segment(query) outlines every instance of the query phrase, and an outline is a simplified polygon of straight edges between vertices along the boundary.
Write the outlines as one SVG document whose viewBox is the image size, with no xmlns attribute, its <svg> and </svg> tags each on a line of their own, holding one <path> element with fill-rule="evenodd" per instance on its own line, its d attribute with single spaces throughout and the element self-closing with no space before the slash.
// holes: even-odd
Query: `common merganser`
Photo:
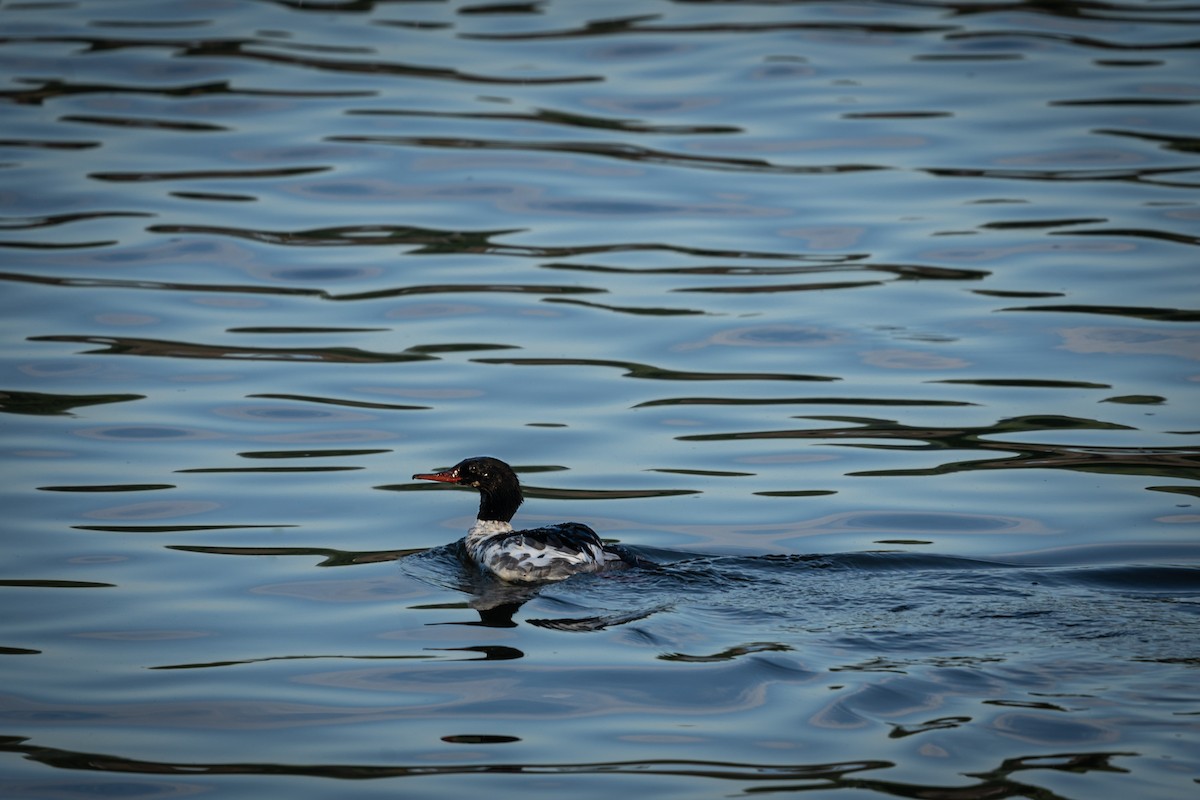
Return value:
<svg viewBox="0 0 1200 800">
<path fill-rule="evenodd" d="M 559 581 L 574 574 L 593 572 L 632 565 L 621 554 L 605 545 L 593 529 L 581 523 L 567 522 L 539 528 L 515 531 L 510 523 L 523 499 L 517 475 L 507 463 L 491 457 L 471 457 L 443 472 L 413 474 L 413 479 L 428 480 L 477 488 L 480 494 L 480 504 L 477 519 L 464 540 L 467 553 L 480 566 L 505 581 L 522 582 Z"/>
</svg>

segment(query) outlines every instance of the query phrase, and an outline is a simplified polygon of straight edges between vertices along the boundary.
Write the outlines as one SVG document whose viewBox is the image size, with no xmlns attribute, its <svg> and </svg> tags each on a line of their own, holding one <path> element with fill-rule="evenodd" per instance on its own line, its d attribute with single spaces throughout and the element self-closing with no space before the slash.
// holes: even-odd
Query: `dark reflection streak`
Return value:
<svg viewBox="0 0 1200 800">
<path fill-rule="evenodd" d="M 349 56 L 366 55 L 373 55 L 376 51 L 373 47 L 363 46 L 319 44 L 308 42 L 285 41 L 273 38 L 268 46 L 280 49 L 301 52 L 340 54 Z"/>
<path fill-rule="evenodd" d="M 34 140 L 0 139 L 0 147 L 25 147 L 37 149 L 56 150 L 81 150 L 101 147 L 101 142 L 82 141 L 78 142 Z M 0 98 L 6 97 L 6 93 L 0 91 Z"/>
<path fill-rule="evenodd" d="M 698 494 L 701 490 L 681 489 L 609 490 L 548 488 L 528 486 L 522 486 L 525 497 L 538 499 L 581 500 L 609 500 L 659 498 Z"/>
<path fill-rule="evenodd" d="M 609 305 L 573 299 L 551 297 L 543 298 L 544 302 L 567 304 L 637 315 L 664 316 L 704 315 L 708 313 L 702 310 L 688 309 L 679 309 L 656 307 L 638 307 Z"/>
<path fill-rule="evenodd" d="M 661 14 L 647 14 L 587 21 L 583 26 L 563 31 L 518 33 L 514 34 L 459 34 L 460 38 L 526 39 L 592 36 L 614 34 L 619 35 L 635 31 L 638 23 L 661 19 Z"/>
<path fill-rule="evenodd" d="M 426 354 L 453 353 L 523 349 L 519 346 L 494 343 L 466 342 L 464 343 L 448 343 L 421 345 L 414 345 L 408 348 L 408 352 Z"/>
<path fill-rule="evenodd" d="M 124 533 L 158 533 L 215 531 L 261 529 L 280 529 L 300 527 L 298 524 L 235 524 L 213 525 L 72 525 L 72 530 Z"/>
<path fill-rule="evenodd" d="M 173 470 L 177 473 L 223 474 L 228 473 L 306 473 L 352 471 L 364 469 L 360 466 L 291 466 L 287 467 L 224 467 L 202 468 L 192 468 Z"/>
<path fill-rule="evenodd" d="M 0 579 L 0 587 L 47 588 L 116 588 L 116 584 L 100 582 L 80 581 L 49 579 Z"/>
<path fill-rule="evenodd" d="M 794 436 L 801 438 L 820 437 L 830 434 L 840 437 L 846 434 L 865 434 L 873 438 L 929 439 L 932 445 L 933 440 L 960 439 L 975 441 L 981 436 L 1061 430 L 1136 430 L 1129 426 L 1086 419 L 1056 415 L 1031 415 L 1004 419 L 993 425 L 962 429 L 913 427 L 892 420 L 856 417 L 804 417 L 811 420 L 856 423 L 861 424 L 860 428 L 816 429 L 762 432 L 766 435 L 761 437 L 757 434 L 734 434 L 745 438 L 771 438 L 782 433 L 787 438 Z M 691 439 L 697 437 L 689 436 L 684 438 Z"/>
<path fill-rule="evenodd" d="M 400 287 L 340 295 L 329 295 L 328 299 L 338 301 L 370 300 L 395 297 L 431 294 L 456 293 L 475 293 L 480 292 L 495 293 L 540 294 L 550 295 L 567 294 L 594 294 L 607 293 L 607 289 L 571 286 L 500 284 L 443 284 L 438 285 Z M 505 349 L 513 346 L 500 346 Z"/>
<path fill-rule="evenodd" d="M 1158 179 L 1148 180 L 1139 181 L 1139 182 L 1152 186 L 1174 188 L 1184 188 L 1190 190 L 1200 190 L 1200 180 L 1186 181 L 1177 181 Z M 1200 178 L 1200 173 L 1196 173 L 1199 180 Z"/>
<path fill-rule="evenodd" d="M 211 170 L 164 172 L 104 172 L 90 173 L 88 177 L 97 180 L 120 183 L 184 180 L 207 180 L 261 178 L 285 178 L 324 172 L 333 168 L 324 166 L 277 168 L 238 170 Z"/>
<path fill-rule="evenodd" d="M 630 268 L 590 264 L 549 263 L 540 265 L 548 269 L 643 275 L 659 274 L 670 275 L 711 275 L 736 277 L 820 274 L 835 272 L 886 272 L 905 280 L 981 280 L 989 276 L 991 272 L 983 270 L 902 264 L 883 264 L 864 261 L 866 255 L 848 255 L 829 257 L 789 256 L 775 253 L 774 258 L 791 258 L 819 262 L 789 266 L 752 266 L 730 265 L 687 267 Z M 746 257 L 764 257 L 758 253 Z"/>
<path fill-rule="evenodd" d="M 944 717 L 913 725 L 905 725 L 890 723 L 894 729 L 888 734 L 888 738 L 896 739 L 936 730 L 953 729 L 972 721 L 970 717 Z"/>
<path fill-rule="evenodd" d="M 0 241 L 0 247 L 42 250 L 94 249 L 107 247 L 119 244 L 119 240 L 99 240 L 95 241 L 64 243 L 48 243 L 13 241 Z"/>
<path fill-rule="evenodd" d="M 924 171 L 931 175 L 942 177 L 988 178 L 1019 180 L 1039 180 L 1063 182 L 1072 181 L 1117 181 L 1146 182 L 1147 178 L 1159 176 L 1195 172 L 1195 167 L 1161 167 L 1157 168 L 1127 169 L 1102 169 L 1048 170 L 942 168 L 925 168 Z M 1156 185 L 1164 183 L 1159 180 Z"/>
<path fill-rule="evenodd" d="M 0 218 L 0 230 L 26 230 L 57 226 L 75 222 L 118 217 L 154 217 L 156 214 L 145 212 L 127 212 L 116 211 L 112 212 L 84 212 L 38 217 L 18 217 Z"/>
<path fill-rule="evenodd" d="M 252 451 L 247 451 L 236 453 L 239 457 L 255 459 L 324 458 L 359 456 L 383 454 L 393 452 L 388 449 L 319 449 L 315 450 Z M 250 397 L 269 397 L 272 395 L 250 395 Z"/>
<path fill-rule="evenodd" d="M 19 754 L 31 761 L 58 769 L 142 775 L 164 774 L 182 777 L 216 775 L 310 776 L 344 780 L 489 774 L 506 775 L 609 776 L 623 774 L 635 776 L 663 775 L 758 783 L 743 790 L 747 793 L 828 789 L 850 789 L 885 796 L 940 800 L 1000 800 L 1012 797 L 1052 800 L 1061 796 L 1012 779 L 1014 774 L 1029 770 L 1053 770 L 1076 775 L 1092 772 L 1128 773 L 1127 769 L 1112 765 L 1113 759 L 1138 757 L 1136 752 L 1055 753 L 1005 759 L 995 770 L 968 775 L 979 782 L 972 785 L 928 786 L 852 776 L 858 773 L 894 768 L 894 761 L 868 760 L 812 764 L 780 764 L 672 759 L 606 762 L 512 763 L 477 763 L 446 765 L 385 766 L 344 764 L 304 765 L 244 762 L 215 763 L 146 761 L 99 753 L 66 750 L 30 744 L 27 737 L 0 736 L 0 750 Z M 769 785 L 787 780 L 789 784 Z"/>
<path fill-rule="evenodd" d="M 427 231 L 399 228 L 389 230 L 422 232 L 435 235 L 426 247 L 413 251 L 418 254 L 448 252 L 459 253 L 464 252 L 542 258 L 559 258 L 583 255 L 634 252 L 670 252 L 696 257 L 775 260 L 826 263 L 840 262 L 857 256 L 830 256 L 814 257 L 806 254 L 771 251 L 729 250 L 709 248 L 699 248 L 655 242 L 641 242 L 561 247 L 497 244 L 490 241 L 493 236 L 523 232 L 523 229 L 476 232 L 446 231 Z M 408 241 L 383 240 L 371 241 L 357 237 L 337 244 L 369 243 L 380 244 L 408 244 Z M 234 235 L 252 233 L 212 228 L 206 232 L 230 233 Z M 182 228 L 178 230 L 163 230 L 157 232 L 190 232 Z M 361 228 L 333 229 L 360 232 Z M 977 271 L 950 270 L 987 275 Z M 277 243 L 292 244 L 297 242 L 285 240 Z"/>
<path fill-rule="evenodd" d="M 1092 224 L 1108 222 L 1107 218 L 1085 217 L 1083 218 L 1039 219 L 1000 221 L 985 223 L 978 227 L 991 230 L 1014 230 L 1067 227 L 1084 224 Z M 1067 232 L 1068 235 L 1075 232 Z"/>
<path fill-rule="evenodd" d="M 454 27 L 453 23 L 443 22 L 408 20 L 372 20 L 372 24 L 384 27 L 391 27 L 418 30 L 446 30 Z M 311 5 L 305 2 L 305 6 Z"/>
<path fill-rule="evenodd" d="M 252 195 L 244 194 L 188 191 L 170 191 L 169 195 L 179 198 L 206 201 L 229 202 L 255 202 L 260 199 Z"/>
<path fill-rule="evenodd" d="M 481 645 L 480 646 L 453 648 L 435 648 L 440 652 L 456 652 L 479 653 L 480 657 L 465 659 L 450 659 L 461 661 L 503 661 L 520 659 L 526 655 L 516 648 L 500 645 Z"/>
<path fill-rule="evenodd" d="M 185 132 L 218 132 L 230 130 L 225 126 L 210 123 L 170 120 L 90 115 L 66 115 L 58 119 L 63 122 L 73 122 L 127 128 L 140 128 L 170 130 Z"/>
<path fill-rule="evenodd" d="M 753 266 L 731 265 L 685 267 L 623 267 L 581 263 L 577 264 L 556 262 L 544 263 L 539 266 L 547 269 L 592 272 L 603 274 L 658 275 L 697 275 L 764 276 L 806 274 L 818 274 L 843 271 L 858 271 L 864 269 L 864 265 L 860 263 L 838 263 L 867 256 L 842 256 L 834 259 L 826 259 L 816 264 L 803 264 L 792 266 Z"/>
<path fill-rule="evenodd" d="M 337 363 L 394 363 L 437 360 L 434 356 L 406 351 L 399 353 L 379 353 L 353 348 L 254 348 L 199 344 L 161 340 L 96 336 L 53 335 L 47 336 L 29 337 L 28 341 L 71 342 L 103 345 L 102 349 L 83 351 L 90 354 L 112 354 L 162 357 L 294 361 L 307 361 Z"/>
<path fill-rule="evenodd" d="M 423 66 L 402 63 L 361 60 L 344 60 L 322 59 L 252 48 L 281 48 L 278 42 L 254 39 L 169 39 L 139 38 L 129 39 L 70 36 L 31 36 L 0 39 L 0 44 L 73 44 L 86 46 L 88 52 L 103 52 L 136 48 L 173 50 L 174 57 L 237 58 L 316 70 L 324 72 L 417 77 L 427 79 L 453 80 L 471 83 L 510 85 L 551 85 L 603 81 L 603 76 L 595 75 L 546 77 L 528 76 L 503 77 L 495 75 L 466 73 L 455 69 Z M 358 96 L 376 94 L 369 91 Z"/>
<path fill-rule="evenodd" d="M 478 358 L 470 360 L 477 363 L 528 366 L 584 366 L 613 367 L 626 370 L 625 377 L 660 380 L 733 381 L 840 381 L 839 377 L 781 373 L 740 373 L 677 371 L 631 362 L 589 359 L 526 358 L 520 359 Z"/>
<path fill-rule="evenodd" d="M 851 281 L 802 284 L 778 284 L 770 285 L 690 287 L 671 289 L 675 292 L 745 294 L 776 293 L 803 291 L 813 291 L 856 288 L 885 285 L 885 281 Z"/>
<path fill-rule="evenodd" d="M 633 408 L 664 406 L 709 405 L 846 405 L 881 406 L 950 407 L 965 407 L 978 405 L 973 402 L 945 400 L 912 400 L 889 398 L 806 397 L 800 398 L 732 398 L 710 397 L 680 397 L 647 401 L 637 404 Z"/>
<path fill-rule="evenodd" d="M 835 264 L 864 259 L 866 255 L 814 255 L 773 251 L 731 250 L 691 247 L 653 242 L 639 242 L 561 247 L 496 244 L 490 240 L 501 235 L 526 232 L 523 228 L 475 231 L 430 229 L 406 226 L 361 225 L 290 231 L 267 231 L 216 226 L 160 225 L 146 228 L 151 233 L 226 235 L 270 244 L 334 246 L 375 245 L 424 245 L 419 249 L 410 251 L 418 254 L 473 253 L 542 258 L 562 258 L 582 255 L 633 252 L 668 252 L 697 257 L 744 260 L 800 261 L 806 264 Z M 982 271 L 926 267 L 918 265 L 882 265 L 881 269 L 913 272 L 922 277 L 939 274 L 968 276 L 990 274 Z"/>
<path fill-rule="evenodd" d="M 369 97 L 376 95 L 374 91 L 312 91 L 233 89 L 227 81 L 187 85 L 176 87 L 152 87 L 105 84 L 72 83 L 58 80 L 46 80 L 33 89 L 0 91 L 0 99 L 7 99 L 18 104 L 41 105 L 44 101 L 66 96 L 85 94 L 141 94 L 168 97 L 195 97 L 213 94 L 232 96 L 315 98 L 336 98 Z M 75 145 L 68 143 L 46 143 L 46 147 L 98 147 L 100 143 L 86 143 Z M 24 83 L 34 83 L 28 79 Z"/>
<path fill-rule="evenodd" d="M 1049 710 L 1069 713 L 1070 709 L 1064 706 L 1047 702 L 1039 701 L 994 700 L 983 700 L 982 703 L 986 705 L 992 705 L 1004 707 L 1025 708 Z"/>
<path fill-rule="evenodd" d="M 99 484 L 95 485 L 88 485 L 40 486 L 36 488 L 40 491 L 75 492 L 89 493 L 94 492 L 102 493 L 121 492 L 137 492 L 173 489 L 178 487 L 172 484 Z"/>
<path fill-rule="evenodd" d="M 551 31 L 507 33 L 459 33 L 460 38 L 495 41 L 516 41 L 608 35 L 639 34 L 762 33 L 773 33 L 781 31 L 799 31 L 902 35 L 921 35 L 953 32 L 961 30 L 961 26 L 922 26 L 874 23 L 870 24 L 827 22 L 793 22 L 780 20 L 758 23 L 722 23 L 687 25 L 643 25 L 637 24 L 657 18 L 655 15 L 587 23 L 584 27 Z"/>
<path fill-rule="evenodd" d="M 960 429 L 914 428 L 890 420 L 820 417 L 810 418 L 863 423 L 861 427 L 762 431 L 678 436 L 682 441 L 719 441 L 765 439 L 811 439 L 835 442 L 840 446 L 876 449 L 994 451 L 1006 454 L 1000 458 L 944 464 L 930 469 L 875 470 L 850 473 L 855 476 L 903 476 L 938 475 L 989 469 L 1058 469 L 1200 480 L 1200 449 L 1179 447 L 1142 448 L 1058 445 L 992 440 L 983 437 L 1055 430 L 1135 430 L 1127 426 L 1061 416 L 1030 416 L 1006 419 L 992 426 Z M 895 445 L 844 441 L 851 439 L 874 439 L 924 443 L 917 445 Z"/>
<path fill-rule="evenodd" d="M 935 383 L 992 386 L 1020 387 L 1031 388 L 1072 388 L 1095 389 L 1112 389 L 1110 384 L 1076 381 L 1037 379 L 1023 378 L 1021 379 L 945 379 L 928 382 Z"/>
<path fill-rule="evenodd" d="M 1095 753 L 1072 754 L 1068 753 L 1008 758 L 1004 760 L 998 769 L 988 772 L 968 774 L 971 776 L 989 780 L 1002 779 L 1015 772 L 1037 769 L 1053 769 L 1076 774 L 1080 774 L 1092 771 L 1128 774 L 1129 770 L 1114 766 L 1109 762 L 1116 757 L 1137 757 L 1139 753 L 1127 752 L 1099 752 Z"/>
<path fill-rule="evenodd" d="M 82 406 L 133 401 L 145 399 L 146 395 L 132 394 L 85 395 L 46 394 L 47 393 L 0 390 L 0 412 L 37 415 L 68 415 L 71 409 Z"/>
<path fill-rule="evenodd" d="M 275 4 L 297 12 L 310 12 L 325 13 L 333 11 L 346 13 L 351 12 L 363 12 L 368 13 L 374 11 L 376 6 L 380 4 L 382 0 L 331 0 L 324 2 L 317 0 L 270 0 Z"/>
<path fill-rule="evenodd" d="M 389 332 L 392 328 L 378 328 L 332 327 L 312 326 L 308 327 L 296 326 L 256 326 L 252 327 L 238 327 L 225 329 L 227 333 L 264 334 L 323 334 L 356 333 Z"/>
<path fill-rule="evenodd" d="M 1162 133 L 1138 131 L 1115 129 L 1095 129 L 1092 133 L 1133 138 L 1145 141 L 1159 143 L 1163 149 L 1181 152 L 1191 155 L 1200 153 L 1200 138 L 1193 136 L 1179 136 Z"/>
<path fill-rule="evenodd" d="M 383 226 L 379 225 L 349 226 L 288 231 L 274 231 L 216 226 L 170 225 L 156 225 L 146 229 L 153 233 L 180 234 L 208 234 L 223 235 L 276 245 L 303 246 L 373 246 L 422 245 L 418 253 L 461 252 L 488 252 L 497 246 L 490 241 L 492 237 L 522 231 L 518 229 L 471 231 L 426 229 L 408 226 Z"/>
<path fill-rule="evenodd" d="M 596 142 L 501 140 L 473 139 L 462 137 L 428 137 L 339 135 L 326 137 L 326 141 L 354 143 L 369 143 L 432 148 L 551 152 L 560 152 L 607 157 L 646 163 L 654 163 L 743 172 L 760 172 L 780 174 L 829 174 L 891 169 L 887 166 L 858 164 L 792 165 L 778 165 L 762 159 L 727 158 L 691 155 L 614 142 Z"/>
<path fill-rule="evenodd" d="M 1200 236 L 1188 235 L 1150 229 L 1115 229 L 1097 229 L 1074 231 L 1061 231 L 1051 232 L 1049 235 L 1066 236 L 1134 237 L 1156 239 L 1190 245 L 1200 245 Z"/>
<path fill-rule="evenodd" d="M 594 632 L 646 619 L 662 611 L 669 610 L 670 606 L 657 606 L 651 608 L 599 616 L 551 619 L 529 619 L 528 623 L 535 627 L 566 632 Z M 483 610 L 479 611 L 483 617 Z"/>
<path fill-rule="evenodd" d="M 972 293 L 984 296 L 1011 299 L 1036 299 L 1056 297 L 1061 297 L 1065 296 L 1065 292 L 1043 291 L 1022 291 L 1000 290 L 973 289 Z"/>
<path fill-rule="evenodd" d="M 356 780 L 363 779 L 467 774 L 594 775 L 628 774 L 635 775 L 677 775 L 733 780 L 774 781 L 781 780 L 808 780 L 839 781 L 851 773 L 893 767 L 893 762 L 875 760 L 811 765 L 781 765 L 691 760 L 673 760 L 524 764 L 483 764 L 394 766 L 340 765 L 290 765 L 271 763 L 178 763 L 145 761 L 95 753 L 85 753 L 25 744 L 27 737 L 0 737 L 0 751 L 22 753 L 27 759 L 56 768 L 103 772 L 120 772 L 140 774 L 203 775 L 233 774 L 244 775 L 294 775 Z"/>
<path fill-rule="evenodd" d="M 942 475 L 997 469 L 1063 469 L 1081 472 L 1159 477 L 1200 481 L 1200 451 L 1183 451 L 1173 454 L 1145 454 L 1134 452 L 1117 452 L 1088 449 L 1024 444 L 1008 446 L 981 446 L 977 448 L 1019 453 L 1016 457 L 947 463 L 931 469 L 868 470 L 846 474 L 861 477 L 908 477 Z"/>
<path fill-rule="evenodd" d="M 991 30 L 987 31 L 966 31 L 948 34 L 945 38 L 949 41 L 998 39 L 1013 40 L 1046 40 L 1065 43 L 1078 47 L 1112 50 L 1131 51 L 1156 51 L 1176 49 L 1195 49 L 1200 46 L 1200 40 L 1185 40 L 1173 42 L 1139 43 L 1127 43 L 1069 34 L 1063 34 L 1025 30 Z M 1167 21 L 1156 17 L 1153 22 L 1162 25 L 1168 25 Z M 1111 22 L 1120 18 L 1105 16 L 1104 21 Z M 1189 20 L 1186 24 L 1194 25 L 1196 20 Z"/>
<path fill-rule="evenodd" d="M 350 566 L 360 564 L 396 561 L 412 555 L 424 552 L 424 548 L 377 551 L 348 551 L 325 548 L 315 548 L 250 546 L 245 547 L 182 545 L 167 545 L 165 549 L 202 554 L 246 556 L 322 556 L 326 558 L 315 566 L 325 567 Z"/>
<path fill-rule="evenodd" d="M 140 280 L 50 277 L 0 272 L 0 279 L 66 287 L 91 288 L 120 288 L 219 293 L 260 294 L 313 297 L 333 301 L 352 301 L 427 294 L 488 292 L 493 293 L 572 294 L 605 293 L 605 289 L 544 285 L 458 284 L 402 287 L 341 295 L 336 295 L 323 290 L 294 287 L 278 286 L 184 284 Z"/>
<path fill-rule="evenodd" d="M 885 112 L 874 112 L 844 113 L 840 118 L 851 120 L 902 120 L 942 118 L 955 116 L 950 112 L 938 111 L 889 111 Z"/>
<path fill-rule="evenodd" d="M 1183 11 L 1192 9 L 1182 5 L 1164 9 L 1145 7 L 1131 3 L 1107 2 L 1064 2 L 1010 3 L 1006 4 L 992 3 L 936 2 L 936 7 L 950 9 L 949 13 L 955 16 L 991 15 L 999 10 L 1007 10 L 1017 6 L 1024 13 L 1076 21 L 1080 20 L 1107 23 L 1116 21 L 1127 22 L 1153 22 L 1165 24 L 1191 24 L 1195 22 L 1194 18 L 1163 18 L 1163 11 Z"/>
<path fill-rule="evenodd" d="M 1075 305 L 1058 305 L 1010 307 L 998 310 L 1002 311 L 1055 312 L 1062 313 L 1077 313 L 1110 315 L 1166 322 L 1193 322 L 1200 321 L 1200 310 L 1191 310 L 1143 307 L 1088 305 L 1079 304 Z"/>
<path fill-rule="evenodd" d="M 696 469 L 673 468 L 649 468 L 645 471 L 660 473 L 705 477 L 753 477 L 758 473 L 735 471 Z"/>
<path fill-rule="evenodd" d="M 175 670 L 196 669 L 244 665 L 278 661 L 333 660 L 412 660 L 416 659 L 427 660 L 437 656 L 417 655 L 300 655 L 296 656 L 272 656 L 239 660 L 152 666 L 146 668 L 150 670 Z"/>
<path fill-rule="evenodd" d="M 1146 490 L 1174 494 L 1181 494 L 1186 496 L 1200 498 L 1200 486 L 1146 486 Z"/>
<path fill-rule="evenodd" d="M 174 291 L 231 293 L 244 294 L 266 294 L 288 296 L 308 296 L 328 299 L 330 295 L 322 290 L 280 286 L 235 285 L 174 283 L 142 280 L 57 277 L 4 272 L 0 272 L 0 280 L 66 287 L 142 289 Z"/>
<path fill-rule="evenodd" d="M 540 6 L 544 0 L 533 0 L 529 2 L 484 2 L 477 5 L 460 6 L 457 10 L 457 14 L 464 15 L 515 14 L 541 14 Z"/>
<path fill-rule="evenodd" d="M 362 408 L 388 410 L 430 410 L 430 406 L 357 401 L 302 395 L 264 393 L 247 395 L 248 398 L 254 398 L 286 400 Z M 375 450 L 373 451 L 348 451 L 355 454 L 389 452 L 385 450 Z"/>
<path fill-rule="evenodd" d="M 665 661 L 688 663 L 713 663 L 731 661 L 739 657 L 764 652 L 781 652 L 792 651 L 794 648 L 786 644 L 769 642 L 760 642 L 732 647 L 713 654 L 701 655 L 695 655 L 680 653 L 661 654 L 656 658 Z"/>
<path fill-rule="evenodd" d="M 516 86 L 573 84 L 604 81 L 603 75 L 584 75 L 551 77 L 519 76 L 508 77 L 464 72 L 454 69 L 368 61 L 351 61 L 325 60 L 243 49 L 245 45 L 262 44 L 253 42 L 238 42 L 235 53 L 226 52 L 228 43 L 214 43 L 219 54 L 226 56 L 233 55 L 250 59 L 329 72 L 363 73 L 373 75 L 405 76 L 456 81 L 473 84 L 512 85 Z M 213 54 L 205 48 L 188 47 L 183 54 L 190 56 L 204 56 Z"/>
<path fill-rule="evenodd" d="M 594 130 L 605 130 L 643 134 L 694 135 L 703 134 L 734 134 L 743 132 L 743 128 L 726 125 L 653 125 L 630 119 L 618 119 L 571 113 L 552 109 L 538 108 L 529 113 L 511 112 L 444 112 L 411 110 L 367 109 L 346 111 L 347 115 L 378 116 L 407 116 L 423 118 L 485 120 L 497 120 L 541 123 Z"/>
</svg>

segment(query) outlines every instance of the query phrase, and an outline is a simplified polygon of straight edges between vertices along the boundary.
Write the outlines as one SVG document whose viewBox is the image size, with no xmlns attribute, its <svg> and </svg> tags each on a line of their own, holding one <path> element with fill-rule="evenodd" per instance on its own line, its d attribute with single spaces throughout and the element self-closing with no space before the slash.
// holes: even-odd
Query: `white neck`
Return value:
<svg viewBox="0 0 1200 800">
<path fill-rule="evenodd" d="M 483 538 L 500 533 L 504 533 L 511 532 L 513 529 L 510 523 L 505 521 L 489 520 L 477 519 L 468 532 L 468 538 Z"/>
</svg>

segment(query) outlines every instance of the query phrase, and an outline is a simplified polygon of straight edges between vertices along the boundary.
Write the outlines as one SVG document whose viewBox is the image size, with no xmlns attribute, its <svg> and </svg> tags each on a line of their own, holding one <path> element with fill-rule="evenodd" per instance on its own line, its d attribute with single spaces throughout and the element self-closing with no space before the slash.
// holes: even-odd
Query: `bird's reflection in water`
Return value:
<svg viewBox="0 0 1200 800">
<path fill-rule="evenodd" d="M 406 567 L 417 567 L 421 578 L 469 595 L 464 606 L 478 613 L 478 620 L 429 623 L 436 625 L 459 625 L 510 628 L 519 624 L 514 618 L 520 608 L 554 583 L 522 584 L 507 582 L 479 569 L 470 560 L 460 542 L 426 551 L 420 559 L 406 559 Z M 659 605 L 649 608 L 588 616 L 523 620 L 528 624 L 546 629 L 581 632 L 596 631 L 646 618 L 666 607 Z M 603 580 L 603 576 L 586 576 L 584 579 Z M 445 607 L 464 607 L 457 603 Z"/>
<path fill-rule="evenodd" d="M 507 627 L 514 627 L 518 624 L 514 619 L 514 615 L 524 604 L 538 595 L 542 588 L 541 584 L 524 585 L 507 583 L 479 570 L 464 560 L 462 564 L 462 568 L 465 586 L 461 589 L 470 595 L 466 605 L 478 613 L 480 620 L 458 623 L 500 628 Z"/>
</svg>

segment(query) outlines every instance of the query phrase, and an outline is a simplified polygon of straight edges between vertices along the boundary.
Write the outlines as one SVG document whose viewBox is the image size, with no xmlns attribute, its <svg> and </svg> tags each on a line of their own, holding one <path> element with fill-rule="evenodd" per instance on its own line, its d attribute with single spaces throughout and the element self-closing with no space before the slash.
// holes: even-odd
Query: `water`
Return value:
<svg viewBox="0 0 1200 800">
<path fill-rule="evenodd" d="M 6 797 L 328 796 L 725 797 L 764 793 L 849 797 L 1183 798 L 1196 792 L 1200 583 L 1197 420 L 1200 344 L 1196 279 L 1200 14 L 1189 4 L 765 3 L 89 2 L 0 5 L 0 267 L 5 345 L 0 363 L 4 528 L 0 785 Z M 518 522 L 583 521 L 659 565 L 528 590 L 487 582 L 463 568 L 453 549 L 476 509 L 472 494 L 407 478 L 482 453 L 516 464 L 528 491 Z"/>
</svg>

